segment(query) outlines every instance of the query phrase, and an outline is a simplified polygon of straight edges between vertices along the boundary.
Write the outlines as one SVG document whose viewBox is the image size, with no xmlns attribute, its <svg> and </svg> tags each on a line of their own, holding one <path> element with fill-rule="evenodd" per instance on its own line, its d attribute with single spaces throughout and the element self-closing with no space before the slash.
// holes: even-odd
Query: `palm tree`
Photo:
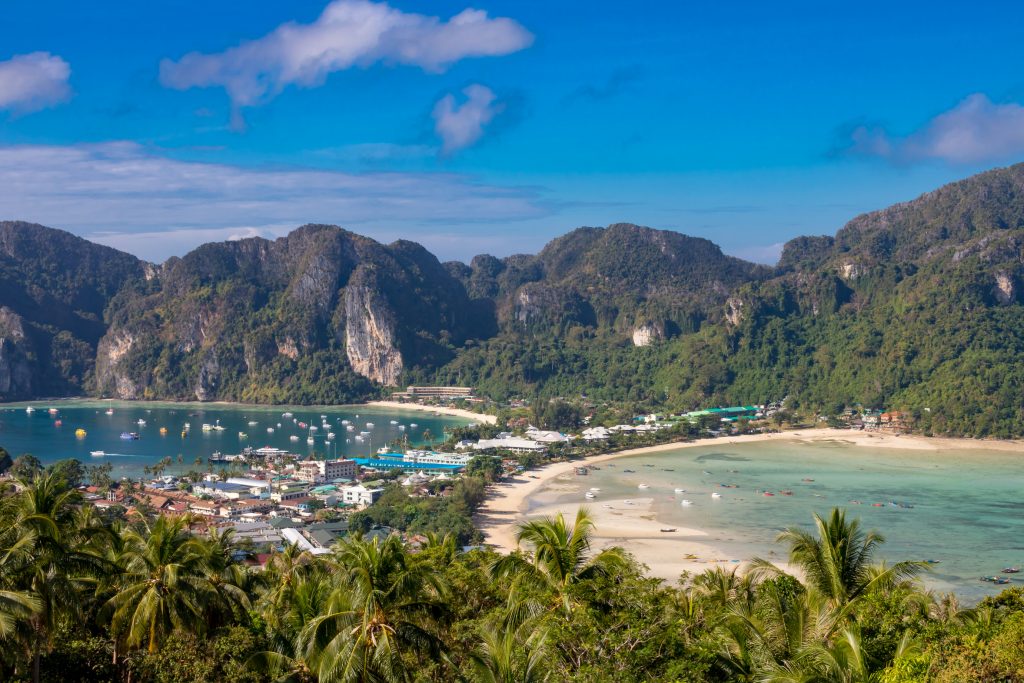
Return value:
<svg viewBox="0 0 1024 683">
<path fill-rule="evenodd" d="M 525 543 L 532 547 L 532 556 L 516 553 L 504 556 L 492 564 L 491 571 L 493 578 L 512 577 L 513 583 L 509 596 L 510 618 L 516 624 L 546 611 L 557 610 L 567 617 L 572 613 L 575 603 L 575 589 L 581 583 L 594 578 L 610 575 L 625 567 L 628 560 L 621 548 L 608 548 L 592 556 L 590 552 L 592 531 L 594 524 L 587 509 L 579 508 L 573 526 L 567 525 L 562 514 L 521 524 L 516 534 L 517 544 Z M 544 605 L 529 597 L 538 589 L 550 597 L 550 604 Z"/>
<path fill-rule="evenodd" d="M 33 679 L 39 681 L 40 655 L 52 646 L 52 639 L 62 620 L 80 616 L 83 603 L 81 597 L 109 567 L 88 543 L 96 529 L 80 529 L 77 525 L 80 496 L 74 489 L 70 489 L 62 476 L 52 473 L 37 473 L 31 481 L 22 481 L 23 490 L 15 496 L 5 499 L 0 523 L 21 539 L 9 542 L 17 551 L 19 567 L 12 581 L 13 595 L 9 596 L 9 606 L 16 613 L 20 612 L 19 603 L 33 607 L 26 621 L 21 623 L 20 636 L 27 645 L 33 664 Z"/>
<path fill-rule="evenodd" d="M 111 627 L 115 640 L 123 636 L 128 647 L 146 646 L 149 652 L 156 652 L 163 637 L 176 630 L 198 633 L 204 632 L 206 625 L 205 605 L 218 601 L 218 592 L 208 579 L 207 568 L 208 554 L 197 539 L 190 537 L 188 530 L 189 518 L 160 516 L 152 523 L 144 522 L 144 532 L 129 530 L 124 534 L 124 551 L 120 559 L 124 574 L 117 593 L 106 604 L 112 614 Z"/>
<path fill-rule="evenodd" d="M 433 629 L 442 612 L 446 589 L 439 576 L 407 552 L 399 536 L 390 536 L 382 542 L 378 538 L 368 542 L 358 538 L 347 540 L 338 547 L 329 562 L 334 578 L 333 590 L 316 617 L 307 624 L 299 638 L 300 655 L 321 682 L 404 681 L 410 678 L 404 660 L 407 653 L 440 657 L 440 641 Z"/>
<path fill-rule="evenodd" d="M 791 528 L 780 534 L 777 540 L 790 544 L 790 561 L 804 572 L 807 583 L 836 605 L 845 605 L 868 592 L 913 578 L 923 570 L 924 564 L 916 562 L 900 562 L 888 567 L 873 564 L 874 553 L 885 538 L 877 532 L 863 532 L 859 520 L 847 521 L 843 510 L 834 507 L 827 521 L 815 513 L 817 537 L 801 529 Z M 759 562 L 763 568 L 767 563 Z"/>
<path fill-rule="evenodd" d="M 545 666 L 545 643 L 546 633 L 542 631 L 533 631 L 524 638 L 523 627 L 517 629 L 506 625 L 491 623 L 480 630 L 481 641 L 470 657 L 474 678 L 481 683 L 539 683 L 550 679 Z"/>
</svg>

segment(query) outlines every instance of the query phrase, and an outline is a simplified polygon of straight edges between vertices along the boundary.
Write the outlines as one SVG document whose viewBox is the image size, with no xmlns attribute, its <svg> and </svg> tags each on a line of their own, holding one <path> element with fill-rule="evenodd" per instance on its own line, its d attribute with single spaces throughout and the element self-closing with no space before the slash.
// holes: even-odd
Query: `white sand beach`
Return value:
<svg viewBox="0 0 1024 683">
<path fill-rule="evenodd" d="M 477 514 L 477 524 L 484 531 L 487 543 L 505 552 L 516 549 L 515 533 L 517 525 L 527 519 L 525 511 L 531 498 L 542 504 L 530 510 L 529 518 L 547 516 L 561 512 L 568 518 L 574 517 L 579 507 L 587 507 L 595 521 L 594 547 L 622 546 L 650 568 L 650 574 L 671 581 L 677 580 L 682 572 L 700 573 L 715 565 L 734 566 L 737 558 L 724 555 L 702 529 L 677 527 L 675 532 L 665 533 L 661 529 L 673 526 L 656 520 L 651 511 L 651 499 L 631 498 L 631 506 L 617 500 L 603 500 L 601 505 L 573 502 L 560 505 L 545 505 L 538 497 L 563 487 L 577 489 L 572 469 L 582 464 L 598 464 L 622 457 L 727 443 L 734 444 L 773 441 L 812 442 L 838 442 L 856 446 L 921 450 L 976 449 L 1024 452 L 1024 442 L 1014 441 L 939 438 L 833 429 L 808 429 L 777 433 L 740 436 L 671 443 L 597 456 L 584 461 L 558 462 L 495 485 L 491 489 L 488 499 Z"/>
<path fill-rule="evenodd" d="M 383 408 L 435 413 L 468 419 L 480 423 L 495 424 L 497 418 L 493 415 L 477 413 L 468 410 L 443 406 L 425 405 L 414 403 L 405 403 L 397 401 L 369 401 L 364 405 Z"/>
</svg>

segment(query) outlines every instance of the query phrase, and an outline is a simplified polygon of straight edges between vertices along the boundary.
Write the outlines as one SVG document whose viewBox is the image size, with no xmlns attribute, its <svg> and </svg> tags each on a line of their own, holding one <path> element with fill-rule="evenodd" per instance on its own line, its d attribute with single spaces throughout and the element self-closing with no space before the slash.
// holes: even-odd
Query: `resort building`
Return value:
<svg viewBox="0 0 1024 683">
<path fill-rule="evenodd" d="M 503 433 L 498 438 L 490 439 L 483 439 L 474 444 L 473 448 L 478 451 L 487 450 L 502 450 L 520 453 L 535 452 L 539 453 L 547 451 L 547 446 L 532 439 L 512 436 L 511 434 Z"/>
<path fill-rule="evenodd" d="M 470 387 L 415 386 L 408 386 L 406 392 L 396 392 L 392 394 L 394 398 L 420 399 L 423 398 L 435 398 L 447 400 L 467 399 L 473 397 L 475 391 Z"/>
<path fill-rule="evenodd" d="M 313 484 L 320 484 L 341 479 L 351 480 L 356 477 L 358 470 L 358 465 L 355 460 L 343 459 L 337 460 L 306 460 L 297 464 L 295 478 Z"/>
<path fill-rule="evenodd" d="M 382 495 L 384 489 L 380 488 L 368 488 L 362 485 L 358 485 L 342 489 L 342 498 L 344 503 L 363 507 L 371 505 Z"/>
</svg>

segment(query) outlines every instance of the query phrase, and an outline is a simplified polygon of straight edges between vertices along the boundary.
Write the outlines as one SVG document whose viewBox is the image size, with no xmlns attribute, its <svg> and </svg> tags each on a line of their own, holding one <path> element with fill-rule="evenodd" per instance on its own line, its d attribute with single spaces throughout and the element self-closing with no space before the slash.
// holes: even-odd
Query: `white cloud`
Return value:
<svg viewBox="0 0 1024 683">
<path fill-rule="evenodd" d="M 881 157 L 900 163 L 934 160 L 957 164 L 970 164 L 1006 160 L 1024 153 L 1024 107 L 1016 103 L 996 104 L 983 94 L 972 94 L 951 109 L 938 115 L 920 129 L 904 137 L 894 136 L 883 128 L 862 126 L 854 130 L 849 151 L 858 154 Z"/>
<path fill-rule="evenodd" d="M 433 116 L 435 120 L 435 131 L 442 141 L 442 152 L 446 154 L 468 147 L 477 142 L 483 135 L 485 126 L 504 109 L 503 104 L 499 103 L 493 91 L 482 85 L 474 84 L 465 88 L 462 92 L 467 99 L 459 106 L 454 95 L 448 94 L 438 101 L 433 110 Z"/>
<path fill-rule="evenodd" d="M 365 0 L 333 0 L 312 24 L 285 23 L 265 36 L 214 54 L 189 53 L 177 61 L 166 59 L 160 65 L 160 80 L 165 86 L 181 90 L 197 87 L 224 87 L 236 107 L 256 105 L 273 97 L 290 85 L 313 87 L 322 85 L 330 73 L 357 67 L 367 67 L 379 62 L 415 66 L 429 72 L 439 72 L 464 58 L 506 55 L 523 49 L 532 43 L 533 37 L 521 24 L 509 18 L 491 18 L 483 11 L 467 9 L 448 20 L 397 10 L 384 3 L 376 3 Z"/>
<path fill-rule="evenodd" d="M 71 71 L 69 64 L 58 56 L 45 52 L 34 52 L 29 54 L 17 55 L 6 61 L 0 61 L 0 109 L 10 110 L 20 113 L 36 111 L 65 101 L 70 98 L 71 91 L 68 83 Z"/>
<path fill-rule="evenodd" d="M 550 211 L 535 190 L 488 185 L 463 175 L 447 173 L 349 173 L 301 168 L 261 169 L 177 160 L 151 153 L 135 143 L 121 142 L 90 145 L 0 147 L 0 218 L 26 220 L 63 228 L 159 262 L 204 242 L 256 235 L 274 236 L 308 222 L 335 223 L 381 240 L 396 235 L 429 243 L 428 237 L 438 233 L 438 225 L 455 234 L 464 226 L 523 221 L 548 215 Z"/>
</svg>

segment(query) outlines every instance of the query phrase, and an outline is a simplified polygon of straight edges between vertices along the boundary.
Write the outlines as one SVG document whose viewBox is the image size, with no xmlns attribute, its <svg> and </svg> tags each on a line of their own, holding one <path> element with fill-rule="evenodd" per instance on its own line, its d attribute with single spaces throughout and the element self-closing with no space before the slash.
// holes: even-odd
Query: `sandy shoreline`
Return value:
<svg viewBox="0 0 1024 683">
<path fill-rule="evenodd" d="M 556 492 L 561 485 L 579 488 L 572 475 L 574 467 L 583 464 L 596 464 L 622 457 L 727 443 L 736 444 L 772 441 L 788 441 L 800 443 L 837 442 L 857 446 L 918 450 L 977 449 L 1024 453 L 1024 442 L 937 438 L 832 429 L 809 429 L 771 434 L 760 434 L 664 444 L 607 454 L 580 461 L 554 463 L 543 468 L 493 486 L 485 503 L 477 514 L 476 522 L 485 535 L 486 542 L 506 552 L 516 549 L 515 527 L 527 518 L 525 514 L 528 501 L 543 490 Z M 693 528 L 678 528 L 671 534 L 659 531 L 666 526 L 653 517 L 650 499 L 632 498 L 632 505 L 625 505 L 623 501 L 602 501 L 602 505 L 571 502 L 560 505 L 542 505 L 530 511 L 530 517 L 547 516 L 561 512 L 571 519 L 580 507 L 588 507 L 595 521 L 594 547 L 622 546 L 650 568 L 650 574 L 671 581 L 677 580 L 683 571 L 699 573 L 717 565 L 729 567 L 738 564 L 736 558 L 725 555 L 711 543 L 704 531 Z"/>
<path fill-rule="evenodd" d="M 492 415 L 477 413 L 467 410 L 442 406 L 423 405 L 412 403 L 404 403 L 396 401 L 385 401 L 370 401 L 362 405 L 392 409 L 437 413 L 450 416 L 463 418 L 475 421 L 481 423 L 492 424 L 496 424 L 496 416 Z"/>
<path fill-rule="evenodd" d="M 151 401 L 85 397 L 67 397 L 56 399 L 40 399 L 0 403 L 0 407 L 19 407 L 29 405 L 45 405 L 62 402 L 75 402 L 84 405 L 123 404 L 137 406 L 177 406 L 200 409 L 205 407 L 246 408 L 271 411 L 278 409 L 295 411 L 300 410 L 358 409 L 364 407 L 435 413 L 494 425 L 497 419 L 494 415 L 481 414 L 462 409 L 447 407 L 404 403 L 395 401 L 369 401 L 365 403 L 328 405 L 255 404 L 224 401 L 167 401 L 155 400 Z"/>
</svg>

